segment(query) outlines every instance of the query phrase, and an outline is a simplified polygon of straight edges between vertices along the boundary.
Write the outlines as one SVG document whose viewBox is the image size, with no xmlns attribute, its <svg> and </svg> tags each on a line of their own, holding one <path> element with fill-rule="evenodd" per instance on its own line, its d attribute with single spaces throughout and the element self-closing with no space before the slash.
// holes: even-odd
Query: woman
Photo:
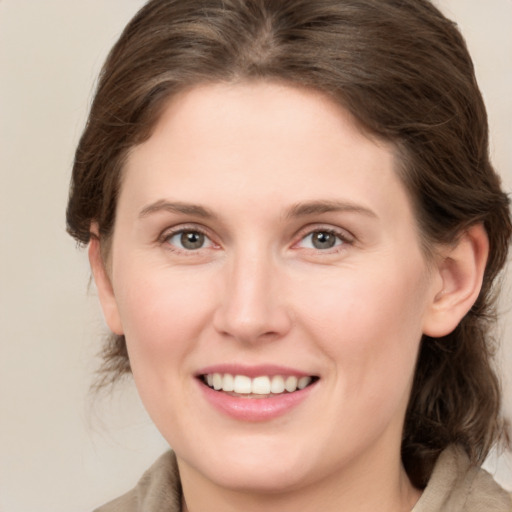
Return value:
<svg viewBox="0 0 512 512">
<path fill-rule="evenodd" d="M 507 439 L 500 412 L 500 389 L 490 362 L 494 283 L 505 262 L 512 228 L 508 200 L 488 159 L 486 113 L 463 39 L 453 24 L 426 0 L 297 0 L 282 2 L 267 0 L 152 0 L 131 20 L 104 66 L 87 125 L 76 153 L 67 217 L 69 233 L 89 248 L 89 257 L 104 314 L 113 336 L 105 352 L 105 382 L 131 371 L 145 407 L 173 450 L 158 460 L 133 490 L 100 511 L 358 510 L 403 511 L 510 511 L 510 497 L 478 466 L 496 442 Z"/>
</svg>

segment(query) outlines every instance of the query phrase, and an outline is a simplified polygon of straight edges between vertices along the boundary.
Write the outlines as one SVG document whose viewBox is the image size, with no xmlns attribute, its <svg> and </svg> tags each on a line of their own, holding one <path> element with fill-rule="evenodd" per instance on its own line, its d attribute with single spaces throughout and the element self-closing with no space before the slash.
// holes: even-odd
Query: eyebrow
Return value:
<svg viewBox="0 0 512 512">
<path fill-rule="evenodd" d="M 321 201 L 303 202 L 299 203 L 293 206 L 287 211 L 286 216 L 288 218 L 292 218 L 334 212 L 350 212 L 362 214 L 366 216 L 376 218 L 378 217 L 376 213 L 370 209 L 360 205 L 346 201 L 326 200 L 319 200 Z"/>
<path fill-rule="evenodd" d="M 182 213 L 180 214 L 190 215 L 202 218 L 214 218 L 217 216 L 208 209 L 202 206 L 188 203 L 178 202 L 172 202 L 162 199 L 161 199 L 143 208 L 139 214 L 139 218 L 143 218 L 155 213 L 161 212 Z"/>
<path fill-rule="evenodd" d="M 334 212 L 350 212 L 362 214 L 369 217 L 377 218 L 376 213 L 369 209 L 360 205 L 345 201 L 327 200 L 319 200 L 317 201 L 305 202 L 297 203 L 287 210 L 285 214 L 285 218 L 294 218 Z M 212 211 L 202 206 L 194 204 L 181 202 L 173 202 L 161 199 L 143 208 L 139 214 L 139 218 L 143 218 L 155 213 L 162 212 L 178 213 L 203 218 L 213 219 L 217 217 Z"/>
</svg>

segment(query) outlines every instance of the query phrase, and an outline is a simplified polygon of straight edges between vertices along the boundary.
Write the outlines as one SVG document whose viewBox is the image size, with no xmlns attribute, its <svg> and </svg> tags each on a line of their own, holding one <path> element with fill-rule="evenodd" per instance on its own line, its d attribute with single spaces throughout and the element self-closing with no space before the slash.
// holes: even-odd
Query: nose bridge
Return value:
<svg viewBox="0 0 512 512">
<path fill-rule="evenodd" d="M 279 285 L 281 279 L 279 267 L 269 250 L 252 244 L 234 252 L 224 276 L 224 283 L 222 296 L 215 320 L 217 330 L 225 334 L 244 342 L 252 342 L 266 338 L 275 338 L 283 335 L 290 328 L 290 320 L 283 301 L 282 290 Z"/>
</svg>

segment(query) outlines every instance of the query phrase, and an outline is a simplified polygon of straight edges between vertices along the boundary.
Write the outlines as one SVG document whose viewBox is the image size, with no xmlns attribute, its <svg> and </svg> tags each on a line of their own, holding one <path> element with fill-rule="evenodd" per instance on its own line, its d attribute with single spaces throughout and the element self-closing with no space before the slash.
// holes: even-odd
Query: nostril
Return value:
<svg viewBox="0 0 512 512">
<path fill-rule="evenodd" d="M 214 327 L 220 335 L 226 338 L 232 338 L 244 343 L 252 343 L 271 342 L 279 339 L 288 333 L 291 327 L 291 322 L 285 311 L 273 310 L 259 311 L 261 312 L 253 311 L 253 315 L 247 314 L 236 314 L 232 311 L 218 311 L 214 318 Z"/>
</svg>

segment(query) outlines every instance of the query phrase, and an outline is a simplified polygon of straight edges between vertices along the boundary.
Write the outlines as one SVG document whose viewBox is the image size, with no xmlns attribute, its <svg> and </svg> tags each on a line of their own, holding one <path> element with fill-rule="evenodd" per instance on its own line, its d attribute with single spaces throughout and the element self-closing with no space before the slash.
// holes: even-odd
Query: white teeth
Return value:
<svg viewBox="0 0 512 512">
<path fill-rule="evenodd" d="M 225 391 L 229 392 L 234 391 L 234 379 L 233 375 L 229 374 L 224 374 L 222 387 L 223 391 Z"/>
<path fill-rule="evenodd" d="M 298 380 L 298 384 L 297 386 L 299 390 L 303 389 L 308 386 L 311 382 L 312 381 L 311 377 L 307 376 L 306 377 L 302 377 Z"/>
<path fill-rule="evenodd" d="M 284 378 L 281 376 L 275 376 L 272 378 L 271 385 L 271 392 L 275 394 L 278 394 L 284 392 L 285 388 Z"/>
<path fill-rule="evenodd" d="M 296 390 L 297 388 L 298 381 L 297 377 L 291 376 L 290 376 L 286 378 L 285 383 L 285 388 L 288 392 L 292 392 Z"/>
<path fill-rule="evenodd" d="M 223 379 L 221 374 L 217 373 L 216 373 L 214 374 L 213 375 L 213 387 L 215 390 L 219 390 L 222 389 Z"/>
<path fill-rule="evenodd" d="M 253 394 L 259 394 L 263 395 L 270 394 L 271 388 L 270 381 L 269 377 L 262 376 L 256 378 L 252 380 L 252 389 L 251 389 Z"/>
<path fill-rule="evenodd" d="M 244 375 L 238 375 L 214 373 L 205 375 L 205 380 L 208 386 L 218 391 L 233 392 L 239 394 L 252 394 L 259 395 L 280 394 L 286 391 L 291 393 L 297 390 L 301 390 L 308 386 L 314 379 L 309 376 L 298 377 L 294 376 L 289 376 L 285 377 L 278 375 L 270 377 L 268 376 L 260 376 L 253 379 Z"/>
<path fill-rule="evenodd" d="M 240 394 L 250 394 L 252 390 L 252 385 L 251 378 L 246 376 L 240 375 L 236 375 L 234 378 L 234 392 Z"/>
</svg>

